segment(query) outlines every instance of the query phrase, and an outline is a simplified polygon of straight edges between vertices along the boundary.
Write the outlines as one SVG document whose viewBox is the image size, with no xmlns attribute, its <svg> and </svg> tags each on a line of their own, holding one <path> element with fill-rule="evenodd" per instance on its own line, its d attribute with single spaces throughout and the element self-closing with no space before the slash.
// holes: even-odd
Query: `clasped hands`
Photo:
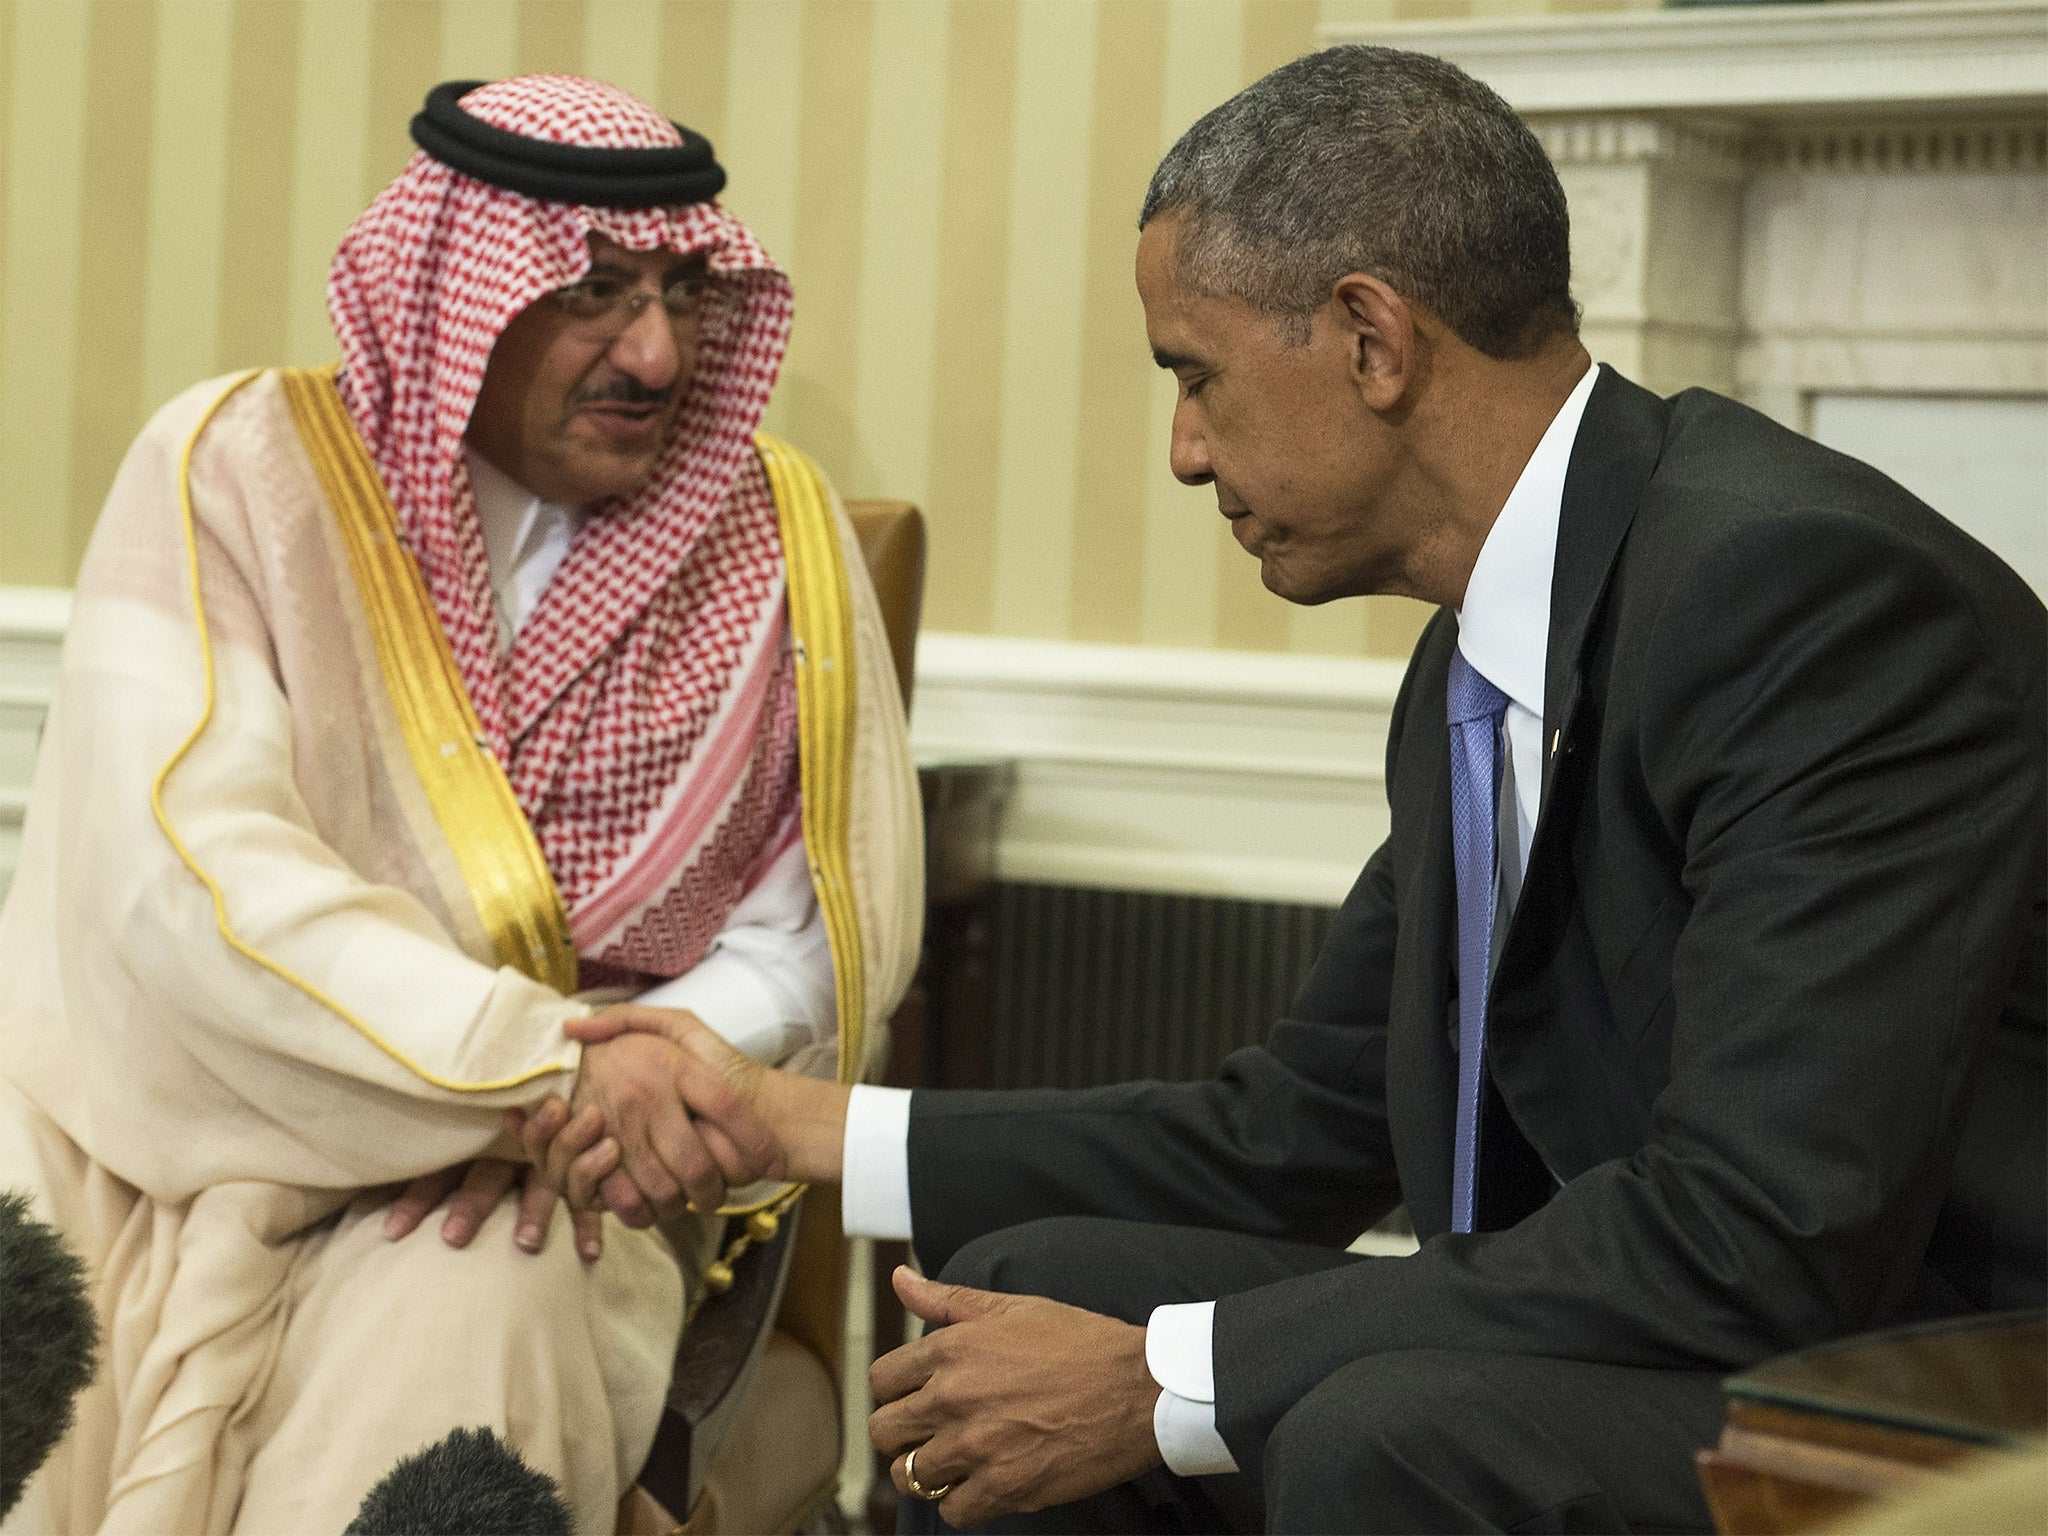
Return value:
<svg viewBox="0 0 2048 1536">
<path fill-rule="evenodd" d="M 784 1175 L 782 1147 L 751 1105 L 747 1080 L 761 1070 L 687 1012 L 622 1003 L 567 1024 L 564 1031 L 584 1046 L 581 1069 L 567 1101 L 554 1094 L 529 1110 L 508 1110 L 506 1123 L 524 1158 L 489 1155 L 415 1179 L 395 1198 L 384 1219 L 387 1238 L 402 1238 L 446 1199 L 440 1236 L 454 1247 L 466 1246 L 514 1183 L 523 1181 L 513 1241 L 526 1252 L 542 1251 L 558 1200 L 568 1202 L 578 1255 L 589 1263 L 602 1254 L 601 1215 L 608 1208 L 630 1227 L 645 1227 L 689 1209 L 716 1210 L 729 1188 Z"/>
<path fill-rule="evenodd" d="M 898 1295 L 932 1330 L 876 1361 L 869 1375 L 877 1407 L 868 1427 L 900 1491 L 910 1492 L 911 1452 L 920 1489 L 956 1527 L 1080 1498 L 1159 1465 L 1151 1417 L 1158 1393 L 1144 1362 L 1144 1328 L 1037 1297 L 1000 1295 L 931 1281 L 904 1267 L 893 1276 Z M 689 1013 L 625 1004 L 565 1026 L 584 1046 L 582 1066 L 567 1103 L 557 1096 L 506 1117 L 525 1159 L 488 1156 L 414 1180 L 395 1199 L 386 1217 L 386 1235 L 402 1238 L 447 1199 L 441 1237 L 464 1247 L 516 1182 L 524 1178 L 513 1241 L 528 1253 L 542 1250 L 557 1201 L 569 1204 L 578 1254 L 588 1263 L 601 1256 L 601 1212 L 608 1208 L 629 1226 L 644 1227 L 689 1207 L 713 1211 L 733 1186 L 787 1175 L 785 1148 L 756 1106 L 766 1086 L 802 1086 L 745 1058 Z M 817 1128 L 791 1116 L 786 1094 L 773 1116 L 796 1149 L 804 1176 L 837 1176 L 805 1142 Z"/>
</svg>

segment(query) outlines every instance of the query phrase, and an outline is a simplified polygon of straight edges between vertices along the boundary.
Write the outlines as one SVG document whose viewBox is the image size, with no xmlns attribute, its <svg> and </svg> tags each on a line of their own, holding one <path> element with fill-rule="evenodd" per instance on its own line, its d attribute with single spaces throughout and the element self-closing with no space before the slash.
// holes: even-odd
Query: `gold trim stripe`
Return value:
<svg viewBox="0 0 2048 1536">
<path fill-rule="evenodd" d="M 802 821 L 813 884 L 826 924 L 838 997 L 839 1079 L 846 1084 L 856 1082 L 863 1057 L 866 1000 L 863 950 L 851 875 L 850 845 L 852 741 L 857 699 L 851 603 L 845 559 L 829 493 L 816 466 L 800 451 L 762 432 L 754 440 L 779 513 L 797 668 Z"/>
<path fill-rule="evenodd" d="M 411 761 L 500 961 L 565 994 L 576 991 L 578 966 L 566 913 L 544 856 L 482 729 L 416 564 L 403 543 L 395 510 L 340 394 L 331 369 L 278 371 L 299 433 L 343 535 L 385 684 Z"/>
<path fill-rule="evenodd" d="M 538 1067 L 512 1077 L 473 1083 L 456 1082 L 429 1071 L 381 1036 L 373 1027 L 318 988 L 244 942 L 229 924 L 224 895 L 212 877 L 200 866 L 173 827 L 163 804 L 164 785 L 211 723 L 216 703 L 216 671 L 204 604 L 191 489 L 191 461 L 196 444 L 218 411 L 260 373 L 254 370 L 237 378 L 203 413 L 183 447 L 179 465 L 180 509 L 188 578 L 204 678 L 203 705 L 199 720 L 156 776 L 151 788 L 151 807 L 155 820 L 183 863 L 209 893 L 219 934 L 234 951 L 271 973 L 341 1019 L 407 1069 L 436 1087 L 459 1092 L 484 1092 L 509 1088 L 560 1072 L 561 1067 Z"/>
</svg>

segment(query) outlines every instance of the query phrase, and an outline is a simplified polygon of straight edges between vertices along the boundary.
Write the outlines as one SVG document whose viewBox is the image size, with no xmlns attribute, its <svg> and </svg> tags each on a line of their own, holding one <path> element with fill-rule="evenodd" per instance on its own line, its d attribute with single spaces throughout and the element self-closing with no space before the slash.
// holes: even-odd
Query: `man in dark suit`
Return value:
<svg viewBox="0 0 2048 1536">
<path fill-rule="evenodd" d="M 1010 1528 L 1375 1530 L 1704 1528 L 1691 1454 L 1717 1434 L 1721 1375 L 1787 1349 L 1908 1319 L 2044 1300 L 2044 611 L 2001 562 L 1883 476 L 1705 392 L 1662 400 L 1590 362 L 1575 333 L 1562 190 L 1535 140 L 1496 96 L 1435 59 L 1342 48 L 1288 64 L 1198 123 L 1160 166 L 1142 216 L 1137 275 L 1154 353 L 1180 380 L 1172 465 L 1184 482 L 1210 485 L 1271 590 L 1298 603 L 1389 591 L 1437 602 L 1395 707 L 1386 762 L 1393 832 L 1366 865 L 1290 1015 L 1207 1082 L 1066 1092 L 916 1094 L 812 1085 L 733 1064 L 803 1174 L 844 1179 L 850 1228 L 908 1232 L 935 1282 L 898 1273 L 905 1301 L 942 1328 L 876 1363 L 873 1431 L 914 1516 Z M 1404 1199 L 1423 1246 L 1402 1260 L 1347 1255 L 1341 1245 Z"/>
</svg>

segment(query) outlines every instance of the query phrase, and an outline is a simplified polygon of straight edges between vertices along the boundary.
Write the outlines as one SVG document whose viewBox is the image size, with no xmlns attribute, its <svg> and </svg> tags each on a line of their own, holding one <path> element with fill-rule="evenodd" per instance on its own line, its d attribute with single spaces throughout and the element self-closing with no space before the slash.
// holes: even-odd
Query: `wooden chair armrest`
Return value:
<svg viewBox="0 0 2048 1536">
<path fill-rule="evenodd" d="M 695 1508 L 720 1441 L 743 1400 L 768 1337 L 786 1284 L 802 1209 L 800 1202 L 783 1214 L 776 1235 L 766 1243 L 756 1243 L 736 1266 L 733 1284 L 725 1293 L 707 1298 L 683 1332 L 672 1372 L 669 1394 L 640 1483 L 680 1522 Z"/>
</svg>

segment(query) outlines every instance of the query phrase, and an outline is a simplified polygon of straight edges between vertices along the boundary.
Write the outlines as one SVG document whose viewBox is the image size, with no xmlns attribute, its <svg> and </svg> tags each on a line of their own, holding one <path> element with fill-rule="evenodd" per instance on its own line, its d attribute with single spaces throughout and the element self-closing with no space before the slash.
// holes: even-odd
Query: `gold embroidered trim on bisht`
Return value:
<svg viewBox="0 0 2048 1536">
<path fill-rule="evenodd" d="M 454 1092 L 486 1092 L 509 1088 L 562 1071 L 561 1066 L 542 1066 L 508 1078 L 477 1082 L 458 1082 L 431 1072 L 386 1040 L 378 1031 L 326 993 L 242 940 L 228 921 L 225 898 L 217 882 L 201 866 L 175 830 L 164 805 L 164 789 L 170 777 L 210 725 L 216 706 L 216 670 L 203 597 L 191 484 L 191 461 L 197 442 L 220 409 L 261 371 L 251 371 L 234 380 L 200 417 L 181 450 L 179 465 L 179 502 L 188 580 L 203 672 L 203 704 L 199 720 L 152 781 L 151 806 L 155 820 L 182 862 L 209 893 L 218 932 L 231 948 L 343 1020 L 382 1051 L 429 1084 Z"/>
<path fill-rule="evenodd" d="M 838 1001 L 839 1081 L 856 1083 L 863 1058 L 866 1005 L 864 963 L 858 914 L 852 885 L 850 849 L 853 733 L 857 700 L 851 599 L 844 553 L 828 489 L 816 466 L 800 451 L 762 432 L 753 439 L 779 512 L 796 661 L 803 833 L 814 887 L 826 925 Z"/>
<path fill-rule="evenodd" d="M 566 995 L 576 991 L 578 966 L 566 912 L 542 851 L 498 761 L 490 750 L 416 563 L 403 542 L 395 510 L 337 387 L 333 369 L 278 371 L 299 434 L 343 536 L 386 689 L 416 775 L 448 843 L 499 961 Z"/>
</svg>

